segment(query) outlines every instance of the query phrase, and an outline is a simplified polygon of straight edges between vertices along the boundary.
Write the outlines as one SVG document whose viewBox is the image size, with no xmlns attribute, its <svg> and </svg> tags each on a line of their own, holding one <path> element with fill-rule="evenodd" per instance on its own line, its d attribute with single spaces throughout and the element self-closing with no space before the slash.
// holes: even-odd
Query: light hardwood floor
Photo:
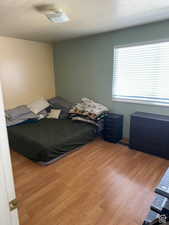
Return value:
<svg viewBox="0 0 169 225">
<path fill-rule="evenodd" d="M 169 165 L 169 161 L 153 156 L 136 151 L 130 150 L 125 146 L 118 144 L 114 144 L 98 139 L 83 147 L 79 151 L 75 152 L 51 165 L 46 167 L 36 164 L 16 153 L 12 151 L 12 158 L 17 195 L 20 205 L 19 210 L 21 225 L 141 225 L 148 211 L 154 196 L 153 190 L 158 183 L 163 174 Z"/>
</svg>

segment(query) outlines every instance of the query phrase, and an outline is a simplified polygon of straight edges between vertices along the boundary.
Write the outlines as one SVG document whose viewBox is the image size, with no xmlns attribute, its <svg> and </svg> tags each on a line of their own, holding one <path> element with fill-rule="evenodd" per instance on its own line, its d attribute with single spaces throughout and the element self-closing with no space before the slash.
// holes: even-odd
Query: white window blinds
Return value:
<svg viewBox="0 0 169 225">
<path fill-rule="evenodd" d="M 130 100 L 147 101 L 167 103 L 169 104 L 169 42 L 160 42 L 162 43 L 147 44 L 136 46 L 125 47 L 121 47 L 115 48 L 114 55 L 114 62 L 113 85 L 113 98 L 125 99 Z"/>
</svg>

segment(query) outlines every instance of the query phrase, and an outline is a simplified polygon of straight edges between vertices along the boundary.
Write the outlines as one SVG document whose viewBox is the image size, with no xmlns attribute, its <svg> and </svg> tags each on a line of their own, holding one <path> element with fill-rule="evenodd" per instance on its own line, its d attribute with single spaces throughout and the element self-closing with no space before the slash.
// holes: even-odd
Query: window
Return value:
<svg viewBox="0 0 169 225">
<path fill-rule="evenodd" d="M 114 62 L 113 85 L 113 98 L 114 100 L 149 103 L 164 103 L 169 105 L 169 42 L 162 42 L 158 43 L 139 45 L 137 46 L 119 47 L 114 48 Z"/>
</svg>

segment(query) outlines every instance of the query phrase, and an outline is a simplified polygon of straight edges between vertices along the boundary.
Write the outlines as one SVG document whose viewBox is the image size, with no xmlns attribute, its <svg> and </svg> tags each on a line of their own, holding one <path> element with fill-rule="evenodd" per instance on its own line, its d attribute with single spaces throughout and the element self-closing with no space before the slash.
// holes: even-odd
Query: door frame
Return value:
<svg viewBox="0 0 169 225">
<path fill-rule="evenodd" d="M 3 99 L 2 89 L 1 82 L 0 83 L 0 189 L 3 191 L 0 191 L 0 217 L 3 222 L 1 223 L 4 225 L 19 225 L 18 210 L 16 209 L 12 211 L 10 211 L 10 207 L 9 202 L 15 199 L 16 199 L 15 189 L 14 184 L 13 174 L 11 160 L 9 147 L 7 131 L 6 124 L 4 108 Z"/>
</svg>

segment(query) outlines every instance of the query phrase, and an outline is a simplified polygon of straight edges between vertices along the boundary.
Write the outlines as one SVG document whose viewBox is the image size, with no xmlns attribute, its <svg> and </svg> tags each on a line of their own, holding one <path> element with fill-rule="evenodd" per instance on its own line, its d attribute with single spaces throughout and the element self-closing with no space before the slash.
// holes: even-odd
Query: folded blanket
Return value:
<svg viewBox="0 0 169 225">
<path fill-rule="evenodd" d="M 20 105 L 22 106 L 17 106 L 16 108 L 10 109 L 5 111 L 6 117 L 7 118 L 11 120 L 14 120 L 21 116 L 26 115 L 24 114 L 30 113 L 30 112 L 29 108 L 25 105 Z"/>
<path fill-rule="evenodd" d="M 80 103 L 76 104 L 73 108 L 71 108 L 69 112 L 70 116 L 72 114 L 74 115 L 85 116 L 92 120 L 97 120 L 98 117 L 104 113 L 108 111 L 108 108 L 105 106 L 101 104 L 95 102 L 87 98 L 82 98 Z"/>
<path fill-rule="evenodd" d="M 38 120 L 43 118 L 47 116 L 47 114 L 48 114 L 46 110 L 44 110 L 37 114 L 34 114 L 26 105 L 23 105 L 19 106 L 15 108 L 8 110 L 5 111 L 6 118 L 6 122 L 8 127 L 11 126 L 13 126 L 21 123 L 28 120 Z"/>
<path fill-rule="evenodd" d="M 6 116 L 6 122 L 8 127 L 11 126 L 19 124 L 27 120 L 32 119 L 37 119 L 37 115 L 33 114 L 35 113 L 29 112 L 24 114 L 23 114 L 17 117 L 13 118 Z"/>
</svg>

